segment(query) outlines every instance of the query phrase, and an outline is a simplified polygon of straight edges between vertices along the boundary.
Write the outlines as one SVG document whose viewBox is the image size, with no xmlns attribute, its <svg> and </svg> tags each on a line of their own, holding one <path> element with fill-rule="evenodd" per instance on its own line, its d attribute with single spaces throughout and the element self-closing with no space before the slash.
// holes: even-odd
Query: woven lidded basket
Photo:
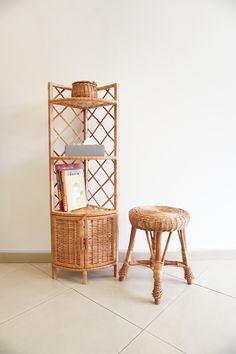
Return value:
<svg viewBox="0 0 236 354">
<path fill-rule="evenodd" d="M 86 81 L 77 81 L 72 84 L 72 97 L 84 97 L 97 98 L 97 86 L 96 82 Z"/>
</svg>

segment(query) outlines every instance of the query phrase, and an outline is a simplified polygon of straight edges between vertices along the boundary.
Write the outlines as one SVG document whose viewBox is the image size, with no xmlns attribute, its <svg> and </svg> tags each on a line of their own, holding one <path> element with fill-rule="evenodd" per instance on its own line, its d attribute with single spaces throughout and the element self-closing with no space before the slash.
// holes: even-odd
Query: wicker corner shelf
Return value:
<svg viewBox="0 0 236 354">
<path fill-rule="evenodd" d="M 114 156 L 80 156 L 76 155 L 78 156 L 51 156 L 50 159 L 53 160 L 57 161 L 59 160 L 63 161 L 68 160 L 74 160 L 72 161 L 78 160 L 82 161 L 87 160 L 114 160 L 118 157 Z"/>
<path fill-rule="evenodd" d="M 49 103 L 65 106 L 83 109 L 88 109 L 113 105 L 117 103 L 115 100 L 111 100 L 99 98 L 78 97 L 71 97 L 67 98 L 52 99 Z"/>
<path fill-rule="evenodd" d="M 114 267 L 114 276 L 118 276 L 117 241 L 117 119 L 117 83 L 97 88 L 100 98 L 71 97 L 71 87 L 49 83 L 48 90 L 49 134 L 50 197 L 51 224 L 52 264 L 52 277 L 57 278 L 57 268 L 62 268 L 83 272 L 83 284 L 87 284 L 87 271 L 110 267 Z M 55 167 L 57 163 L 69 163 L 79 161 L 84 167 L 86 190 L 89 206 L 70 212 L 59 211 L 59 200 Z M 105 144 L 106 156 L 65 156 L 65 144 L 80 143 L 88 136 L 92 137 L 98 144 Z"/>
<path fill-rule="evenodd" d="M 52 214 L 57 216 L 76 217 L 76 216 L 85 217 L 90 216 L 88 217 L 104 216 L 113 215 L 116 210 L 107 208 L 94 206 L 93 205 L 89 205 L 86 207 L 82 208 L 68 212 L 69 211 L 53 211 Z"/>
</svg>

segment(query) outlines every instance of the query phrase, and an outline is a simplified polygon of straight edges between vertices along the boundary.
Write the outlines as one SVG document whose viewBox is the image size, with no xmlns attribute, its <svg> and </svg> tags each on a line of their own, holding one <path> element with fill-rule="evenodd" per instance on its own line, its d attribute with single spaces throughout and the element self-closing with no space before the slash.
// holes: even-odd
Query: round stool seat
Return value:
<svg viewBox="0 0 236 354">
<path fill-rule="evenodd" d="M 184 229 L 187 225 L 190 219 L 190 216 L 188 212 L 182 209 L 165 206 L 144 206 L 132 208 L 129 212 L 129 219 L 132 226 L 138 229 L 145 230 L 161 232 L 170 232 Z"/>
</svg>

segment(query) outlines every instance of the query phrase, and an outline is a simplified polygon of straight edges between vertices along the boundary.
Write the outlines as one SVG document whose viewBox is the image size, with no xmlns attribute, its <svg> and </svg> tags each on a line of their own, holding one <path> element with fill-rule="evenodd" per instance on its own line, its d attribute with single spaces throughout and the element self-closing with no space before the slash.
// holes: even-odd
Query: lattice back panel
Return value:
<svg viewBox="0 0 236 354">
<path fill-rule="evenodd" d="M 97 160 L 95 161 L 89 161 L 88 168 L 88 201 L 90 205 L 94 205 L 99 206 L 110 208 L 114 208 L 115 205 L 114 200 L 114 160 Z"/>
<path fill-rule="evenodd" d="M 51 153 L 55 156 L 65 156 L 65 144 L 79 143 L 83 142 L 84 138 L 84 130 L 83 113 L 81 109 L 70 107 L 66 107 L 59 105 L 54 104 L 52 114 L 52 125 L 51 129 L 52 133 L 51 140 L 52 138 L 52 149 Z M 71 96 L 71 90 L 67 89 L 61 89 L 53 85 L 52 99 L 66 98 Z"/>
<path fill-rule="evenodd" d="M 111 208 L 115 208 L 115 167 L 116 161 L 112 160 L 100 160 L 96 161 L 89 161 L 88 166 L 88 198 L 89 204 Z M 106 155 L 112 156 L 115 155 L 116 146 L 115 143 L 115 134 L 116 124 L 115 106 L 107 106 L 94 109 L 88 109 L 88 136 L 92 137 L 98 144 L 104 144 Z M 112 99 L 116 98 L 115 86 L 110 86 L 112 87 L 100 91 L 99 94 L 100 98 Z"/>
<path fill-rule="evenodd" d="M 116 151 L 115 137 L 116 121 L 116 113 L 115 106 L 109 106 L 92 109 L 88 109 L 87 114 L 87 131 L 85 131 L 84 116 L 84 112 L 80 109 L 53 104 L 51 113 L 52 117 L 51 124 L 51 156 L 58 156 L 65 157 L 65 144 L 82 143 L 86 135 L 90 137 L 97 143 L 105 145 L 105 149 L 106 155 L 113 156 Z M 80 163 L 85 171 L 87 183 L 87 197 L 90 205 L 103 206 L 109 208 L 115 208 L 115 183 L 116 161 L 112 160 L 91 160 L 85 163 L 83 161 L 59 160 L 54 162 L 53 175 L 53 181 L 54 187 L 53 196 L 54 200 L 53 205 L 55 210 L 59 210 L 59 201 L 55 165 L 59 164 Z M 54 85 L 52 91 L 51 99 L 55 99 L 71 97 L 71 88 L 64 88 Z M 113 99 L 116 97 L 115 86 L 99 91 L 99 97 Z"/>
<path fill-rule="evenodd" d="M 59 105 L 54 104 L 52 107 L 51 134 L 51 156 L 65 156 L 65 147 L 67 144 L 78 143 L 82 143 L 84 140 L 84 134 L 83 111 L 77 108 L 66 107 Z M 59 209 L 59 203 L 57 182 L 55 164 L 66 164 L 74 162 L 72 161 L 57 160 L 59 161 L 54 162 L 53 174 L 54 194 L 54 209 L 57 210 Z M 71 97 L 71 90 L 68 88 L 63 88 L 53 85 L 50 99 L 55 99 Z M 83 166 L 83 163 L 80 164 Z"/>
</svg>

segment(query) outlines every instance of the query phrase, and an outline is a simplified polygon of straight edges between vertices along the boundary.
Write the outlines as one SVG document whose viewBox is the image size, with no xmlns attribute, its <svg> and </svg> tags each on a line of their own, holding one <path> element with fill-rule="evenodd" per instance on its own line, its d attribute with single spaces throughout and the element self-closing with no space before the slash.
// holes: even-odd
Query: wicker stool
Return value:
<svg viewBox="0 0 236 354">
<path fill-rule="evenodd" d="M 152 294 L 154 298 L 155 304 L 159 304 L 162 296 L 161 277 L 162 266 L 165 265 L 183 267 L 184 271 L 184 276 L 188 284 L 192 284 L 193 276 L 188 261 L 186 246 L 185 230 L 190 218 L 188 212 L 181 209 L 163 206 L 146 206 L 142 207 L 138 207 L 134 208 L 129 211 L 129 219 L 132 226 L 128 250 L 126 256 L 124 263 L 119 273 L 119 280 L 122 281 L 127 274 L 129 265 L 141 265 L 149 267 L 153 270 L 154 278 L 154 286 Z M 136 231 L 137 229 L 144 230 L 146 234 L 147 241 L 150 249 L 151 256 L 149 260 L 145 260 L 131 261 L 131 254 L 133 249 Z M 178 261 L 169 261 L 165 260 L 167 249 L 173 232 L 177 230 L 181 246 L 182 258 L 182 262 Z M 163 253 L 161 255 L 161 247 L 162 233 L 167 232 L 169 233 Z"/>
</svg>

